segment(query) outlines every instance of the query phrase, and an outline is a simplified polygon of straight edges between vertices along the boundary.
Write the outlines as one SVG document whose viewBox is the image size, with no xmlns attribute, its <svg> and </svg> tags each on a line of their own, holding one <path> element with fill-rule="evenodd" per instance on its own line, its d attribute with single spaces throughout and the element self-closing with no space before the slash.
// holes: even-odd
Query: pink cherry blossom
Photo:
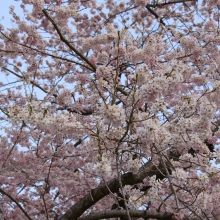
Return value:
<svg viewBox="0 0 220 220">
<path fill-rule="evenodd" d="M 0 30 L 0 61 L 1 67 L 0 90 L 0 196 L 0 219 L 58 220 L 119 219 L 173 219 L 178 220 L 193 219 L 218 219 L 220 215 L 219 209 L 220 195 L 220 174 L 219 170 L 220 156 L 219 144 L 220 108 L 220 60 L 219 51 L 220 39 L 218 27 L 220 2 L 215 0 L 204 1 L 184 0 L 179 1 L 163 0 L 158 1 L 136 0 L 121 1 L 109 0 L 102 1 L 48 0 L 15 0 L 21 3 L 22 15 L 14 5 L 9 8 L 12 24 L 10 28 L 2 19 Z"/>
</svg>

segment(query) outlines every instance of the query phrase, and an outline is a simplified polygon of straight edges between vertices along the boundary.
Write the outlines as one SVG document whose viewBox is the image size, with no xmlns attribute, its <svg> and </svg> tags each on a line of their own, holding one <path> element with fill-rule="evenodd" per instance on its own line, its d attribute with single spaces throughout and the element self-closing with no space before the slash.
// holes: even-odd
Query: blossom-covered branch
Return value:
<svg viewBox="0 0 220 220">
<path fill-rule="evenodd" d="M 44 14 L 53 25 L 57 32 L 61 40 L 62 41 L 72 50 L 83 60 L 93 68 L 93 72 L 94 71 L 96 70 L 96 66 L 87 59 L 87 57 L 86 57 L 74 47 L 70 44 L 68 40 L 63 36 L 59 28 L 54 21 L 50 16 L 44 8 L 42 11 Z"/>
<path fill-rule="evenodd" d="M 168 5 L 173 4 L 181 3 L 192 2 L 198 2 L 198 0 L 178 0 L 174 1 L 165 1 L 164 3 L 158 2 L 160 3 L 150 4 L 148 2 L 147 6 L 152 7 L 159 7 Z"/>
<path fill-rule="evenodd" d="M 99 213 L 95 213 L 89 214 L 88 216 L 78 219 L 81 220 L 96 220 L 108 218 L 126 217 L 127 215 L 126 211 L 122 210 L 114 210 L 110 211 L 104 211 Z M 156 219 L 172 220 L 172 215 L 174 215 L 170 213 L 152 214 L 147 211 L 135 210 L 131 210 L 129 213 L 131 217 L 142 218 L 147 219 L 151 218 Z"/>
<path fill-rule="evenodd" d="M 28 214 L 23 208 L 16 200 L 17 199 L 14 199 L 11 195 L 7 193 L 2 189 L 0 189 L 0 192 L 1 194 L 6 196 L 14 202 L 19 208 L 27 218 L 28 220 L 32 220 L 32 219 Z"/>
<path fill-rule="evenodd" d="M 75 204 L 62 216 L 60 220 L 67 220 L 71 219 L 76 220 L 90 207 L 106 196 L 111 192 L 112 193 L 118 192 L 118 191 L 120 187 L 118 178 L 114 178 L 106 183 L 104 183 L 99 186 L 95 189 L 92 189 L 85 197 Z M 139 169 L 139 170 L 136 174 L 130 173 L 132 172 L 128 173 L 122 175 L 122 181 L 123 185 L 134 185 L 142 182 L 146 177 L 150 177 L 156 175 L 157 179 L 162 179 L 166 176 L 164 167 L 161 165 L 157 167 L 150 161 L 149 161 Z"/>
<path fill-rule="evenodd" d="M 1 68 L 0 89 L 0 185 L 1 190 L 0 205 L 0 218 L 20 220 L 24 218 L 35 219 L 83 220 L 109 218 L 131 219 L 136 218 L 151 218 L 179 220 L 216 219 L 220 216 L 220 174 L 219 170 L 220 156 L 219 144 L 220 136 L 219 126 L 220 116 L 220 65 L 219 6 L 217 1 L 172 0 L 168 1 L 132 0 L 79 1 L 71 0 L 17 0 L 24 14 L 19 14 L 16 3 L 8 9 L 12 24 L 10 28 L 2 20 L 0 28 L 0 64 Z"/>
</svg>

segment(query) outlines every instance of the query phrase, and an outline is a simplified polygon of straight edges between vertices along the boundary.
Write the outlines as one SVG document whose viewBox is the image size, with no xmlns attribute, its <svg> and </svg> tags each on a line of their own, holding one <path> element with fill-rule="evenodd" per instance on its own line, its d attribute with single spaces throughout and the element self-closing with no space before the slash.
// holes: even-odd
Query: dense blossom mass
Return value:
<svg viewBox="0 0 220 220">
<path fill-rule="evenodd" d="M 146 219 L 189 220 L 205 219 L 210 220 L 220 219 L 220 151 L 218 147 L 220 135 L 220 33 L 219 25 L 220 17 L 220 1 L 216 0 L 58 0 L 16 0 L 24 13 L 20 14 L 15 6 L 10 6 L 11 27 L 4 26 L 4 20 L 1 20 L 0 33 L 0 127 L 0 219 L 9 220 L 78 220 L 119 219 L 123 220 Z"/>
</svg>

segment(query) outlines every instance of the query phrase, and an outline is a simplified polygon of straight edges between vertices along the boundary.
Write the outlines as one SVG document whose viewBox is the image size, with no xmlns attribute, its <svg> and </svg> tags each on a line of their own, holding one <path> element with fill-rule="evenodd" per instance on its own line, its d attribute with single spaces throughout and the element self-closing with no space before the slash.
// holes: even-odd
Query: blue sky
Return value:
<svg viewBox="0 0 220 220">
<path fill-rule="evenodd" d="M 16 9 L 16 11 L 21 13 L 22 15 L 22 11 L 19 5 L 21 4 L 21 2 L 17 2 L 13 0 L 0 0 L 0 20 L 1 24 L 5 27 L 10 27 L 12 26 L 12 22 L 10 22 L 9 6 L 12 5 L 14 5 Z M 4 17 L 4 19 L 1 18 Z"/>
</svg>

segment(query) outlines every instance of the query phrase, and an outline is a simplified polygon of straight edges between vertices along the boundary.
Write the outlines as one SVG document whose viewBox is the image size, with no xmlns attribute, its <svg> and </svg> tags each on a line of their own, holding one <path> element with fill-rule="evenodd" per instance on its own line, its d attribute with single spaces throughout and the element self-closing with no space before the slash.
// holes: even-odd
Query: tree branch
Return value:
<svg viewBox="0 0 220 220">
<path fill-rule="evenodd" d="M 0 194 L 1 192 L 4 196 L 5 195 L 13 201 L 20 209 L 29 220 L 32 220 L 28 214 L 27 213 L 22 207 L 11 195 L 7 194 L 4 190 L 0 189 Z"/>
<path fill-rule="evenodd" d="M 116 89 L 126 96 L 128 96 L 128 92 L 124 90 L 119 86 L 117 86 Z"/>
<path fill-rule="evenodd" d="M 78 112 L 66 106 L 64 107 L 60 107 L 56 109 L 59 110 L 67 110 L 68 112 L 84 115 L 89 115 L 93 114 L 94 111 L 92 109 L 88 108 L 89 109 L 84 109 L 80 112 Z M 26 80 L 26 78 L 7 68 L 3 67 L 1 68 L 11 73 L 19 78 L 23 80 Z M 44 93 L 49 94 L 47 93 L 49 92 L 44 89 L 39 85 L 32 80 L 28 81 L 33 85 L 35 86 L 44 92 Z M 57 97 L 57 94 L 51 94 L 55 97 Z M 122 90 L 123 93 L 123 89 L 120 90 L 120 91 Z M 125 90 L 124 92 L 126 92 Z"/>
<path fill-rule="evenodd" d="M 69 43 L 67 39 L 63 36 L 60 30 L 57 25 L 47 12 L 44 8 L 42 11 L 44 14 L 53 25 L 57 32 L 59 36 L 61 41 L 62 41 L 72 50 L 83 60 L 90 66 L 92 67 L 93 71 L 96 71 L 96 67 L 93 63 L 89 61 L 87 57 L 86 57 L 74 47 Z"/>
<path fill-rule="evenodd" d="M 199 0 L 181 0 L 177 1 L 172 1 L 163 3 L 155 4 L 147 4 L 147 6 L 155 8 L 156 7 L 160 7 L 172 4 L 183 3 L 193 1 L 197 2 Z"/>
<path fill-rule="evenodd" d="M 110 180 L 107 182 L 102 184 L 96 188 L 91 190 L 91 191 L 80 200 L 73 205 L 63 216 L 61 216 L 60 220 L 76 220 L 88 209 L 110 193 L 115 193 L 119 191 L 120 186 L 118 178 L 113 178 L 115 179 Z M 155 166 L 152 161 L 149 161 L 143 165 L 136 174 L 130 172 L 123 174 L 121 178 L 123 186 L 128 185 L 134 185 L 143 182 L 143 180 L 147 177 L 151 177 L 155 174 L 157 179 L 163 179 L 167 176 L 166 173 L 166 167 L 168 171 L 169 174 L 172 164 L 171 163 L 167 163 L 165 167 L 164 166 L 161 162 L 161 160 L 159 166 Z M 175 148 L 170 148 L 172 149 L 168 151 L 168 158 L 178 160 L 181 155 L 179 151 Z"/>
<path fill-rule="evenodd" d="M 89 214 L 88 216 L 78 219 L 81 220 L 96 220 L 108 218 L 126 217 L 127 215 L 126 211 L 124 210 L 112 210 L 110 211 L 106 211 L 95 213 Z M 136 210 L 129 210 L 129 213 L 131 217 L 144 218 L 146 219 L 151 218 L 163 220 L 161 219 L 170 220 L 171 220 L 173 215 L 170 213 L 164 213 L 152 214 L 148 211 Z"/>
<path fill-rule="evenodd" d="M 73 205 L 60 219 L 61 220 L 76 220 L 89 208 L 100 200 L 106 196 L 111 192 L 114 193 L 118 192 L 120 186 L 118 178 L 115 178 L 103 184 L 92 190 L 80 200 Z M 122 175 L 122 182 L 123 186 L 126 185 L 132 185 L 140 183 L 147 177 L 152 177 L 150 176 L 156 175 L 156 177 L 161 179 L 165 176 L 161 174 L 165 172 L 164 168 L 161 164 L 157 167 L 150 161 L 149 161 L 143 165 L 136 174 L 129 172 Z"/>
<path fill-rule="evenodd" d="M 110 193 L 115 193 L 119 191 L 120 186 L 118 178 L 115 178 L 111 180 L 102 184 L 96 188 L 91 190 L 91 191 L 80 200 L 73 205 L 59 220 L 76 220 L 88 209 Z M 155 175 L 157 179 L 164 179 L 167 175 L 166 176 L 166 171 L 162 163 L 160 162 L 159 166 L 155 166 L 152 161 L 149 161 L 143 165 L 135 175 L 131 172 L 126 173 L 122 175 L 122 182 L 123 186 L 128 185 L 134 185 L 140 183 L 142 183 L 145 178 L 147 177 L 151 177 Z M 181 154 L 180 153 L 176 148 L 172 148 L 172 152 L 170 149 L 168 152 L 168 157 L 172 159 L 178 160 Z M 168 163 L 167 162 L 166 167 L 169 173 L 172 165 L 172 164 Z"/>
<path fill-rule="evenodd" d="M 37 52 L 41 54 L 46 55 L 52 57 L 56 59 L 58 59 L 69 62 L 79 65 L 92 71 L 94 70 L 90 67 L 76 61 L 68 59 L 64 57 L 55 56 L 54 54 L 47 53 L 42 50 L 40 50 L 36 48 L 29 46 L 28 45 L 17 42 L 12 41 L 9 37 L 7 37 L 4 33 L 0 31 L 0 32 L 5 38 L 14 43 L 22 46 Z M 10 50 L 12 51 L 6 50 L 0 50 L 0 52 L 11 53 L 19 53 L 23 54 L 23 51 L 14 51 Z M 46 52 L 46 49 L 45 50 Z"/>
<path fill-rule="evenodd" d="M 15 72 L 7 68 L 3 67 L 1 68 L 11 73 L 19 78 L 23 80 L 26 80 L 25 77 L 21 76 Z M 30 83 L 35 86 L 41 90 L 45 93 L 49 93 L 39 85 L 37 84 L 32 80 L 30 80 Z"/>
<path fill-rule="evenodd" d="M 188 1 L 193 1 L 197 2 L 199 0 L 181 0 L 177 1 L 174 1 L 162 3 L 156 4 L 148 4 L 145 6 L 152 15 L 154 15 L 155 18 L 160 20 L 159 21 L 163 26 L 167 26 L 166 25 L 163 20 L 163 18 L 160 18 L 158 14 L 153 10 L 151 8 L 161 7 L 164 6 L 172 4 L 181 3 L 190 2 Z"/>
<path fill-rule="evenodd" d="M 87 108 L 86 110 L 86 108 L 81 111 L 72 110 L 70 107 L 64 106 L 65 107 L 60 107 L 55 110 L 66 110 L 71 113 L 74 113 L 83 115 L 88 116 L 88 115 L 92 115 L 94 112 L 91 108 Z"/>
<path fill-rule="evenodd" d="M 154 17 L 157 19 L 161 19 L 159 20 L 162 25 L 166 26 L 166 25 L 162 19 L 162 18 L 159 17 L 158 14 L 147 5 L 146 6 L 146 7 L 151 14 L 155 16 Z"/>
</svg>

